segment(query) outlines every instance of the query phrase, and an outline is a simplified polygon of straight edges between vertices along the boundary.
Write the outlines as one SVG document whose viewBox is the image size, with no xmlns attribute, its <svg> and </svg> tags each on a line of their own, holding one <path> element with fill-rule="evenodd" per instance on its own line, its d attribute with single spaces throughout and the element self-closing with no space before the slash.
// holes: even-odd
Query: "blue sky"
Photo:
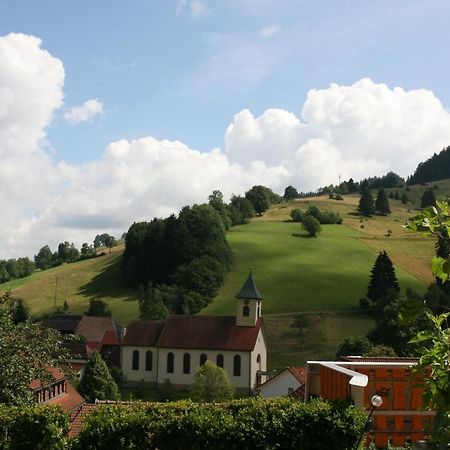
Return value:
<svg viewBox="0 0 450 450">
<path fill-rule="evenodd" d="M 0 34 L 19 32 L 41 37 L 44 49 L 63 61 L 66 72 L 64 104 L 68 107 L 78 105 L 91 98 L 98 98 L 104 105 L 105 113 L 88 124 L 69 125 L 57 115 L 48 131 L 49 138 L 56 151 L 55 158 L 77 163 L 99 157 L 109 142 L 122 138 L 134 138 L 150 135 L 160 139 L 181 140 L 192 148 L 207 151 L 216 146 L 222 147 L 225 129 L 236 113 L 247 107 L 257 116 L 268 108 L 283 108 L 298 114 L 309 88 L 326 88 L 330 83 L 351 84 L 363 77 L 406 89 L 429 88 L 447 107 L 450 103 L 449 80 L 450 3 L 445 1 L 323 1 L 255 0 L 201 1 L 197 15 L 191 2 L 137 0 L 127 1 L 49 1 L 1 0 L 0 5 Z M 264 30 L 269 30 L 266 38 L 260 37 Z"/>
<path fill-rule="evenodd" d="M 45 243 L 53 247 L 65 239 L 80 245 L 104 231 L 120 236 L 133 221 L 165 216 L 188 204 L 204 202 L 213 189 L 220 189 L 227 200 L 232 193 L 242 194 L 254 184 L 264 184 L 281 193 L 289 183 L 305 191 L 349 178 L 359 179 L 393 170 L 406 177 L 418 164 L 450 143 L 450 50 L 450 1 L 212 0 L 49 1 L 0 0 L 0 207 L 2 211 L 0 258 L 36 253 Z"/>
</svg>

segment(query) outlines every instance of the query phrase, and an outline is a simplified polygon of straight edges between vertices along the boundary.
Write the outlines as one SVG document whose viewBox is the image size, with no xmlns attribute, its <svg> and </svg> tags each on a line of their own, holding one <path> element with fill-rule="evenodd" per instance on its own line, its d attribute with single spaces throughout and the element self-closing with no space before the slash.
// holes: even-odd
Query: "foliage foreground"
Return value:
<svg viewBox="0 0 450 450">
<path fill-rule="evenodd" d="M 141 403 L 100 405 L 85 417 L 83 428 L 76 439 L 68 439 L 68 420 L 59 409 L 50 407 L 0 408 L 0 449 L 57 449 L 70 448 L 74 450 L 129 449 L 266 449 L 343 450 L 353 448 L 365 421 L 364 413 L 347 404 L 333 404 L 318 400 L 307 404 L 286 398 L 267 400 L 250 398 L 219 404 L 204 404 L 187 401 L 172 403 Z"/>
</svg>

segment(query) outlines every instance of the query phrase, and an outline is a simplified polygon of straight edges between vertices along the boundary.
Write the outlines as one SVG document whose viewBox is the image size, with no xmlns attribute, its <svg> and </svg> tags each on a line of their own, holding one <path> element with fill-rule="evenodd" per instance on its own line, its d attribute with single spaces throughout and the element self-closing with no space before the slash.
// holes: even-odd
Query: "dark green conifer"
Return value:
<svg viewBox="0 0 450 450">
<path fill-rule="evenodd" d="M 430 206 L 434 206 L 436 202 L 436 200 L 434 192 L 431 190 L 425 190 L 423 194 L 421 200 L 421 208 L 429 207 Z"/>
<path fill-rule="evenodd" d="M 372 195 L 370 190 L 368 189 L 364 189 L 361 194 L 361 197 L 359 202 L 358 209 L 359 213 L 364 216 L 371 216 L 375 211 L 374 203 Z"/>
<path fill-rule="evenodd" d="M 391 213 L 389 205 L 388 199 L 384 190 L 384 189 L 380 188 L 378 192 L 377 198 L 375 204 L 375 210 L 384 215 L 388 215 Z"/>
<path fill-rule="evenodd" d="M 370 281 L 369 283 L 367 297 L 373 301 L 377 300 L 391 292 L 399 292 L 400 290 L 393 264 L 386 252 L 384 251 L 379 253 L 377 258 L 371 271 Z"/>
</svg>

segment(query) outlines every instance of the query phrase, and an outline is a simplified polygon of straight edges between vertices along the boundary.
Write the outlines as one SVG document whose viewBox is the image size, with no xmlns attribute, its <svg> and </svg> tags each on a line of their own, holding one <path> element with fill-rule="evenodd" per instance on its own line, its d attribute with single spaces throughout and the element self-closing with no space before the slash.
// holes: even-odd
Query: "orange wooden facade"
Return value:
<svg viewBox="0 0 450 450">
<path fill-rule="evenodd" d="M 422 402 L 422 388 L 417 386 L 418 380 L 412 378 L 410 367 L 389 366 L 389 364 L 382 366 L 354 366 L 349 363 L 348 368 L 368 376 L 368 384 L 364 389 L 364 406 L 369 412 L 371 408 L 370 398 L 377 393 L 383 397 L 383 404 L 374 410 L 373 419 L 373 431 L 368 437 L 367 444 L 373 439 L 378 447 L 386 447 L 389 441 L 395 446 L 402 446 L 406 443 L 412 443 L 428 437 L 427 431 L 433 416 L 431 412 L 421 410 Z M 349 377 L 330 368 L 322 366 L 320 370 L 320 396 L 326 399 L 346 399 L 351 398 L 351 394 L 349 382 Z"/>
</svg>

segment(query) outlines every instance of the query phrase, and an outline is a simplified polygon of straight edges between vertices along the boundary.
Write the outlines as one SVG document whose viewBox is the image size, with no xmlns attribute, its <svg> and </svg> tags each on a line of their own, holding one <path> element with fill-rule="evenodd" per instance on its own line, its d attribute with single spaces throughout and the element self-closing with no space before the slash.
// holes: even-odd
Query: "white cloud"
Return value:
<svg viewBox="0 0 450 450">
<path fill-rule="evenodd" d="M 301 116 L 281 109 L 269 109 L 257 118 L 248 110 L 240 111 L 226 130 L 224 151 L 217 149 L 204 153 L 190 148 L 181 142 L 160 140 L 149 137 L 133 140 L 119 140 L 108 145 L 101 159 L 83 165 L 56 164 L 46 152 L 45 131 L 55 111 L 62 106 L 64 71 L 61 61 L 42 49 L 40 40 L 30 36 L 14 34 L 0 38 L 0 205 L 2 211 L 0 251 L 0 258 L 34 254 L 46 243 L 53 248 L 63 240 L 73 241 L 78 246 L 104 231 L 119 236 L 134 220 L 143 220 L 176 212 L 184 205 L 205 201 L 213 189 L 221 189 L 226 199 L 233 193 L 242 193 L 254 184 L 264 184 L 280 192 L 290 183 L 300 190 L 310 190 L 329 183 L 337 183 L 339 173 L 343 179 L 380 175 L 391 169 L 405 175 L 412 173 L 418 163 L 450 143 L 450 114 L 430 91 L 393 89 L 365 78 L 350 86 L 331 85 L 325 89 L 311 89 L 302 108 Z"/>
<path fill-rule="evenodd" d="M 177 16 L 181 14 L 185 10 L 187 10 L 191 16 L 197 19 L 206 14 L 208 10 L 206 3 L 202 0 L 179 0 L 177 4 L 176 13 Z"/>
<path fill-rule="evenodd" d="M 277 25 L 272 25 L 265 27 L 260 30 L 259 35 L 262 39 L 268 39 L 272 37 L 280 31 L 280 27 Z"/>
<path fill-rule="evenodd" d="M 82 122 L 91 121 L 96 116 L 103 113 L 103 104 L 97 99 L 90 99 L 80 106 L 70 108 L 64 115 L 65 120 L 71 124 L 77 124 Z"/>
</svg>

